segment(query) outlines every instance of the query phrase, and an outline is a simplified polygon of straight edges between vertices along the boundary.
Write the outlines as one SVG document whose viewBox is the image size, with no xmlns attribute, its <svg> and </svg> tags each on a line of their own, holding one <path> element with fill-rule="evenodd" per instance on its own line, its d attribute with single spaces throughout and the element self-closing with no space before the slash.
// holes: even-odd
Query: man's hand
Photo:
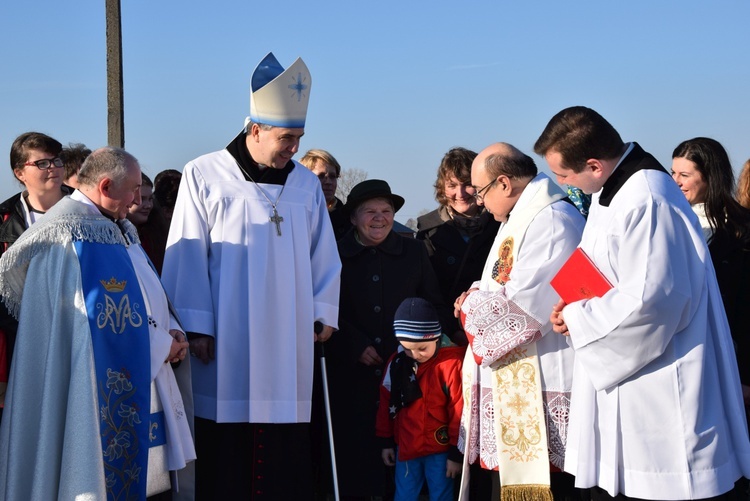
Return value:
<svg viewBox="0 0 750 501">
<path fill-rule="evenodd" d="M 553 307 L 550 317 L 550 321 L 552 325 L 554 331 L 565 336 L 569 336 L 570 334 L 567 326 L 564 320 L 562 311 L 566 304 L 562 299 Z"/>
<path fill-rule="evenodd" d="M 386 449 L 382 449 L 381 456 L 383 461 L 386 466 L 395 466 L 395 450 L 392 448 L 388 448 Z"/>
<path fill-rule="evenodd" d="M 446 462 L 446 478 L 456 478 L 459 474 L 461 470 L 462 465 L 460 463 L 447 459 Z"/>
<path fill-rule="evenodd" d="M 210 360 L 215 359 L 215 339 L 210 336 L 199 334 L 193 334 L 189 342 L 191 355 L 192 355 L 200 359 L 203 363 L 208 364 Z"/>
<path fill-rule="evenodd" d="M 170 348 L 170 352 L 165 362 L 176 363 L 184 359 L 188 352 L 189 344 L 183 332 L 176 329 L 171 329 L 169 333 L 173 338 L 173 340 Z"/>
<path fill-rule="evenodd" d="M 324 342 L 328 340 L 331 336 L 334 331 L 333 327 L 321 324 L 323 329 L 318 333 L 314 334 L 315 338 L 315 342 Z"/>
<path fill-rule="evenodd" d="M 359 362 L 367 366 L 376 366 L 382 364 L 383 362 L 382 358 L 378 354 L 376 350 L 373 346 L 368 346 L 362 353 L 359 358 Z"/>
<path fill-rule="evenodd" d="M 461 307 L 467 296 L 478 289 L 477 288 L 473 288 L 464 292 L 455 300 L 454 305 L 454 317 L 460 318 Z"/>
</svg>

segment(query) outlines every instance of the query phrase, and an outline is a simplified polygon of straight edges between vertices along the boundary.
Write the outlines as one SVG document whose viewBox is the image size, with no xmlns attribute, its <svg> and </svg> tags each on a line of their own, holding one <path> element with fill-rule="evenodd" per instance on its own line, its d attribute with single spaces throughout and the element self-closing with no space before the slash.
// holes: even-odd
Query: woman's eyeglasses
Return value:
<svg viewBox="0 0 750 501">
<path fill-rule="evenodd" d="M 33 165 L 42 170 L 46 170 L 52 167 L 61 168 L 64 164 L 62 158 L 56 157 L 52 159 L 41 159 L 36 161 L 23 163 L 25 164 L 22 165 L 27 166 Z"/>
</svg>

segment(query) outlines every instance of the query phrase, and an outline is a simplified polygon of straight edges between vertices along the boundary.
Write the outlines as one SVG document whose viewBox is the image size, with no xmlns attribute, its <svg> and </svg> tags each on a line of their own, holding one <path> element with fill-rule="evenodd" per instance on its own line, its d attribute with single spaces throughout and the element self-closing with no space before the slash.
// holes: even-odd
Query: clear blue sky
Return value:
<svg viewBox="0 0 750 501">
<path fill-rule="evenodd" d="M 533 155 L 531 147 L 549 119 L 564 106 L 585 105 L 596 109 L 618 129 L 625 140 L 637 140 L 669 168 L 672 149 L 682 140 L 705 134 L 723 143 L 737 169 L 750 155 L 750 1 L 632 0 L 446 2 L 442 1 L 227 1 L 122 0 L 125 115 L 125 147 L 140 159 L 144 171 L 152 176 L 165 168 L 181 169 L 192 157 L 224 147 L 241 128 L 249 107 L 249 78 L 257 62 L 271 50 L 285 67 L 300 55 L 311 70 L 313 81 L 306 131 L 299 155 L 313 147 L 330 150 L 345 168 L 358 168 L 386 181 L 408 201 L 396 217 L 402 222 L 435 205 L 432 186 L 441 156 L 452 146 L 464 146 L 478 151 L 494 141 L 508 141 L 533 156 L 542 170 L 547 170 L 544 160 Z M 0 6 L 0 201 L 20 190 L 7 161 L 11 142 L 21 132 L 39 129 L 64 143 L 81 141 L 93 149 L 107 144 L 105 23 L 104 0 L 67 2 L 56 0 L 5 1 Z"/>
</svg>

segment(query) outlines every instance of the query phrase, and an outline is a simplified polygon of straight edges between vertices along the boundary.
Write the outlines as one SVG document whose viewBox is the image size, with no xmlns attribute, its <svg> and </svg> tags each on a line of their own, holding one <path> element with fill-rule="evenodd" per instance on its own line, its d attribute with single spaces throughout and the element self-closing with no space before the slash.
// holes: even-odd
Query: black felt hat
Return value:
<svg viewBox="0 0 750 501">
<path fill-rule="evenodd" d="M 394 212 L 397 212 L 403 205 L 405 201 L 403 197 L 392 193 L 390 187 L 386 181 L 375 179 L 369 179 L 361 182 L 355 186 L 348 195 L 346 204 L 344 208 L 347 213 L 351 214 L 361 203 L 374 198 L 385 198 L 392 201 L 394 208 Z"/>
</svg>

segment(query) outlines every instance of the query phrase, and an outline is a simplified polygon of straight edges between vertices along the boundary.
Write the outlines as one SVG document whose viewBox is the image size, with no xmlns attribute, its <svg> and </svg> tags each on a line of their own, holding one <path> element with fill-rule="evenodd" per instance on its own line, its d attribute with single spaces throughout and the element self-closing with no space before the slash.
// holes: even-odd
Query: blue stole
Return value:
<svg viewBox="0 0 750 501">
<path fill-rule="evenodd" d="M 100 427 L 107 494 L 109 500 L 146 499 L 148 452 L 152 429 L 163 431 L 163 423 L 153 425 L 150 418 L 150 342 L 147 311 L 134 268 L 124 245 L 78 241 L 74 243 L 80 264 L 83 290 L 92 339 L 100 420 Z"/>
</svg>

